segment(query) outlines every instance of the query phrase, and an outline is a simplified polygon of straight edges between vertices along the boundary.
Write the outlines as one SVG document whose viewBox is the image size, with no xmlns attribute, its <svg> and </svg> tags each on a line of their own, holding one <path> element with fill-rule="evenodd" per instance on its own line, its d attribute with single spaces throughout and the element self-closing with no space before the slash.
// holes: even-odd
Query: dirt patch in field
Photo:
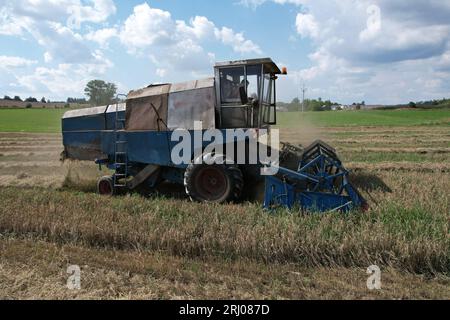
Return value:
<svg viewBox="0 0 450 320">
<path fill-rule="evenodd" d="M 373 126 L 375 127 L 337 127 L 321 128 L 321 131 L 328 133 L 339 133 L 346 132 L 344 133 L 367 134 L 375 133 L 378 134 L 392 134 L 396 135 L 404 133 L 408 134 L 416 132 L 431 133 L 444 133 L 448 135 L 448 130 L 444 127 L 423 126 L 403 127 L 392 127 L 394 128 L 379 127 Z"/>
<path fill-rule="evenodd" d="M 445 154 L 450 153 L 450 148 L 380 148 L 382 147 L 374 148 L 367 148 L 362 146 L 358 148 L 347 148 L 341 147 L 336 149 L 340 152 L 361 152 L 384 153 L 406 153 L 427 154 Z"/>
<path fill-rule="evenodd" d="M 31 176 L 25 172 L 21 172 L 16 175 L 0 175 L 0 186 L 5 186 L 28 187 L 34 187 L 38 186 L 48 188 L 56 188 L 61 187 L 65 177 L 56 175 L 54 176 Z"/>
<path fill-rule="evenodd" d="M 426 163 L 404 162 L 382 162 L 378 163 L 356 162 L 346 162 L 346 167 L 354 171 L 382 171 L 415 172 L 440 173 L 446 173 L 450 172 L 450 163 Z"/>
<path fill-rule="evenodd" d="M 285 128 L 280 129 L 280 140 L 286 142 L 294 143 L 298 145 L 308 146 L 315 141 L 320 139 L 323 140 L 326 138 L 326 130 L 305 122 L 304 124 L 302 121 L 302 126 L 294 129 L 290 128 L 289 129 Z"/>
<path fill-rule="evenodd" d="M 38 146 L 31 145 L 28 145 L 24 146 L 5 146 L 0 149 L 3 152 L 14 152 L 14 151 L 18 152 L 22 151 L 33 152 L 57 152 L 61 153 L 63 149 L 61 146 L 56 145 Z"/>
<path fill-rule="evenodd" d="M 94 163 L 72 162 L 69 161 L 64 163 L 60 162 L 60 155 L 63 148 L 60 135 L 21 133 L 0 133 L 0 186 L 33 187 L 60 188 L 69 182 L 72 186 L 77 184 L 82 188 L 87 184 L 92 185 L 95 189 L 95 182 L 99 174 L 97 168 Z"/>
<path fill-rule="evenodd" d="M 383 290 L 368 291 L 366 287 L 367 274 L 365 269 L 352 268 L 314 269 L 306 269 L 293 265 L 281 265 L 269 266 L 248 261 L 233 262 L 215 261 L 200 262 L 193 260 L 155 253 L 110 251 L 68 245 L 60 246 L 48 242 L 11 239 L 0 239 L 1 258 L 0 269 L 0 298 L 25 299 L 212 299 L 303 299 L 444 299 L 450 298 L 448 289 L 449 281 L 447 277 L 428 280 L 423 277 L 389 269 L 383 271 Z M 80 265 L 82 273 L 81 290 L 72 291 L 67 289 L 67 269 L 70 264 Z"/>
<path fill-rule="evenodd" d="M 404 137 L 400 139 L 398 137 L 394 137 L 390 139 L 384 138 L 384 139 L 369 137 L 371 138 L 362 138 L 364 137 L 350 139 L 342 138 L 341 139 L 332 137 L 327 139 L 328 142 L 334 144 L 361 144 L 368 145 L 366 144 L 372 145 L 376 144 L 385 145 L 415 145 L 419 144 L 430 145 L 441 144 L 445 145 L 446 144 L 450 146 L 450 138 L 444 138 L 422 139 L 408 137 Z"/>
<path fill-rule="evenodd" d="M 431 147 L 450 147 L 450 135 L 448 131 L 420 131 L 420 130 L 408 132 L 389 132 L 382 130 L 378 132 L 374 131 L 333 131 L 325 129 L 316 129 L 315 133 L 311 135 L 304 135 L 303 130 L 291 129 L 281 129 L 281 140 L 290 142 L 294 144 L 301 144 L 305 146 L 318 139 L 323 140 L 336 147 L 341 145 L 364 146 L 377 146 L 382 147 L 386 145 L 397 145 L 403 147 L 420 147 L 424 148 Z"/>
</svg>

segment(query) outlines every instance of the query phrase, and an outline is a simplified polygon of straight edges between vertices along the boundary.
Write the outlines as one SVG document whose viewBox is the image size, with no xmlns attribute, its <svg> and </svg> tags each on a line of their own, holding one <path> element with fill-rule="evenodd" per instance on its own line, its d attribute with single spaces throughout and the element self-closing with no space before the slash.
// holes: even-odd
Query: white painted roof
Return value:
<svg viewBox="0 0 450 320">
<path fill-rule="evenodd" d="M 128 94 L 128 100 L 136 99 L 146 97 L 172 93 L 197 89 L 212 87 L 214 86 L 214 78 L 205 78 L 207 79 L 194 80 L 180 83 L 170 84 L 166 84 L 156 85 L 141 89 L 132 91 Z"/>
<path fill-rule="evenodd" d="M 126 103 L 122 103 L 117 105 L 115 104 L 107 106 L 104 106 L 89 108 L 82 109 L 69 111 L 64 114 L 63 119 L 81 117 L 100 114 L 116 112 L 116 107 L 119 112 L 121 111 L 125 111 L 126 109 Z"/>
</svg>

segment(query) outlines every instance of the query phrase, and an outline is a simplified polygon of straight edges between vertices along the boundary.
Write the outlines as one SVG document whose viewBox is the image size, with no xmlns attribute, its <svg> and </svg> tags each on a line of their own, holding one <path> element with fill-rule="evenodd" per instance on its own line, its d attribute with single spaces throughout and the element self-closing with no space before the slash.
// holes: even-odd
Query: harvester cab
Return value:
<svg viewBox="0 0 450 320">
<path fill-rule="evenodd" d="M 218 127 L 222 129 L 235 128 L 267 128 L 271 125 L 276 124 L 276 88 L 275 83 L 278 75 L 282 73 L 275 63 L 270 58 L 260 59 L 224 62 L 216 64 L 215 71 L 217 118 Z"/>
<path fill-rule="evenodd" d="M 265 208 L 272 209 L 278 207 L 299 208 L 313 211 L 348 210 L 364 206 L 366 202 L 349 182 L 349 173 L 342 165 L 333 149 L 320 141 L 305 149 L 286 144 L 281 148 L 279 165 L 260 161 L 260 149 L 271 150 L 270 143 L 259 143 L 261 131 L 266 131 L 270 137 L 270 127 L 277 123 L 276 82 L 278 75 L 287 73 L 285 69 L 281 71 L 270 58 L 216 63 L 214 77 L 175 84 L 158 84 L 130 92 L 123 103 L 118 102 L 110 105 L 66 112 L 62 121 L 64 151 L 63 158 L 68 159 L 95 161 L 99 165 L 106 165 L 113 173 L 98 180 L 98 192 L 103 195 L 113 195 L 122 190 L 154 190 L 164 182 L 183 185 L 187 195 L 194 201 L 221 203 L 242 200 L 245 193 L 256 188 L 256 184 L 265 183 Z M 262 169 L 274 169 L 277 174 L 265 177 Z M 256 149 L 251 148 L 249 136 L 256 135 Z M 208 132 L 215 137 L 211 139 L 203 139 Z M 235 136 L 238 131 L 247 133 L 240 137 Z M 237 145 L 241 143 L 246 147 L 243 151 Z M 195 144 L 200 136 L 200 145 Z M 233 156 L 228 156 L 231 149 Z M 250 154 L 257 154 L 256 159 Z"/>
</svg>

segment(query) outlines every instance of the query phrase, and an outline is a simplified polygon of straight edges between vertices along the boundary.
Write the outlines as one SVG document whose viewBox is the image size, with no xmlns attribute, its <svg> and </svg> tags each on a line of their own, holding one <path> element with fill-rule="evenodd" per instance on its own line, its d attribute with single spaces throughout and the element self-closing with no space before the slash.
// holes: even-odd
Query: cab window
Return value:
<svg viewBox="0 0 450 320">
<path fill-rule="evenodd" d="M 240 88 L 245 82 L 245 71 L 244 67 L 234 67 L 230 68 L 225 68 L 220 70 L 221 95 L 221 102 L 224 104 L 236 104 L 241 102 L 240 94 Z"/>
</svg>

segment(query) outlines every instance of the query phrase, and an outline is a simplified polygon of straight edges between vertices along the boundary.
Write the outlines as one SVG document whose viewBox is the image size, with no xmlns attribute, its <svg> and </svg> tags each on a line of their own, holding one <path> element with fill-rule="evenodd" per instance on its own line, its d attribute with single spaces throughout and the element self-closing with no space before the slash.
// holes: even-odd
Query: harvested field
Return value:
<svg viewBox="0 0 450 320">
<path fill-rule="evenodd" d="M 64 163 L 60 162 L 60 155 L 63 149 L 60 135 L 56 134 L 5 133 L 0 133 L 0 186 L 41 187 L 46 188 L 50 187 L 56 189 L 63 187 L 63 185 L 75 180 L 82 185 L 86 180 L 95 185 L 96 178 L 102 174 L 96 165 L 91 163 L 68 162 Z"/>
<path fill-rule="evenodd" d="M 154 252 L 133 252 L 96 249 L 70 245 L 57 245 L 49 242 L 0 238 L 0 298 L 41 299 L 190 299 L 271 299 L 401 299 L 409 298 L 424 299 L 449 299 L 449 280 L 443 277 L 429 278 L 399 271 L 389 268 L 383 274 L 384 285 L 383 290 L 369 292 L 365 286 L 367 276 L 364 269 L 332 268 L 303 268 L 290 264 L 277 264 L 265 265 L 246 260 L 237 261 L 211 260 L 206 262 Z M 82 291 L 69 291 L 65 286 L 67 280 L 66 267 L 69 263 L 82 266 Z"/>
<path fill-rule="evenodd" d="M 0 209 L 0 298 L 138 298 L 271 299 L 351 298 L 364 299 L 417 299 L 450 298 L 450 198 L 446 190 L 450 190 L 450 133 L 447 126 L 424 126 L 420 127 L 356 127 L 316 128 L 307 135 L 296 129 L 282 129 L 282 140 L 307 145 L 317 138 L 331 142 L 353 173 L 352 179 L 370 203 L 371 209 L 365 214 L 313 216 L 280 212 L 272 216 L 253 203 L 223 206 L 191 204 L 185 198 L 170 198 L 166 192 L 149 200 L 136 195 L 123 196 L 110 200 L 94 195 L 96 178 L 106 174 L 90 163 L 60 163 L 61 137 L 57 134 L 0 133 L 0 190 L 2 205 Z M 78 264 L 82 269 L 82 290 L 74 293 L 65 287 L 67 265 Z M 381 291 L 370 291 L 366 289 L 367 266 L 378 264 L 383 271 L 383 287 Z"/>
<path fill-rule="evenodd" d="M 450 166 L 450 134 L 448 128 L 436 127 L 400 127 L 394 130 L 383 127 L 375 128 L 363 128 L 359 129 L 337 128 L 325 128 L 315 129 L 317 136 L 305 138 L 294 129 L 282 129 L 281 134 L 282 140 L 297 144 L 307 145 L 317 138 L 323 139 L 335 147 L 349 169 L 361 170 L 390 171 L 397 170 L 409 172 L 449 172 Z M 13 185 L 27 185 L 31 187 L 47 186 L 52 185 L 61 187 L 70 170 L 72 178 L 90 180 L 95 184 L 95 179 L 102 174 L 97 172 L 97 167 L 91 163 L 70 163 L 62 164 L 59 159 L 62 148 L 60 134 L 4 133 L 0 133 L 0 185 L 4 186 Z M 18 175 L 27 175 L 27 179 L 14 179 Z M 384 134 L 390 133 L 389 138 L 379 138 Z M 77 174 L 85 171 L 88 170 L 89 174 Z M 340 137 L 345 132 L 346 138 Z"/>
</svg>

